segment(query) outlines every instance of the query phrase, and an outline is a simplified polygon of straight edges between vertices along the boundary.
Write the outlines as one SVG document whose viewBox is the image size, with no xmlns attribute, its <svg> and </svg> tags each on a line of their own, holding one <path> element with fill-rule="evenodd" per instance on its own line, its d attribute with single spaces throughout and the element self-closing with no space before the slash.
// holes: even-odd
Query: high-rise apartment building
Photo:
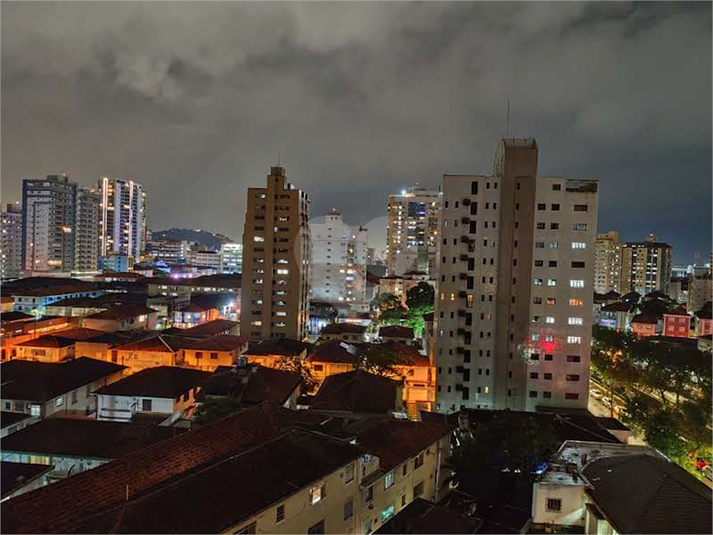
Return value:
<svg viewBox="0 0 713 535">
<path fill-rule="evenodd" d="M 594 180 L 575 180 L 537 177 L 538 147 L 534 139 L 504 139 L 499 143 L 493 176 L 467 175 L 444 175 L 442 209 L 439 238 L 436 314 L 437 327 L 438 409 L 447 412 L 463 407 L 528 410 L 541 406 L 583 408 L 587 407 L 593 294 L 594 250 L 598 205 L 598 182 Z"/>
<path fill-rule="evenodd" d="M 649 234 L 644 242 L 628 242 L 623 244 L 622 251 L 622 293 L 635 291 L 643 295 L 653 291 L 659 291 L 668 294 L 671 271 L 671 246 L 665 243 L 658 242 L 655 235 Z"/>
<path fill-rule="evenodd" d="M 141 254 L 145 246 L 146 226 L 146 195 L 141 185 L 131 180 L 118 179 L 106 177 L 98 180 L 98 187 L 101 197 L 101 209 L 99 225 L 100 255 L 107 256 L 114 254 L 132 256 L 136 262 L 140 261 Z"/>
<path fill-rule="evenodd" d="M 417 185 L 402 191 L 399 195 L 389 195 L 387 237 L 387 270 L 390 275 L 401 275 L 408 271 L 420 271 L 431 274 L 435 273 L 439 215 L 440 211 L 441 195 L 440 191 L 430 191 Z"/>
<path fill-rule="evenodd" d="M 332 302 L 361 303 L 366 302 L 366 264 L 368 231 L 360 226 L 351 226 L 344 223 L 342 215 L 333 209 L 322 221 L 314 220 L 310 222 L 312 259 L 311 266 L 311 299 Z"/>
<path fill-rule="evenodd" d="M 99 193 L 94 190 L 85 187 L 77 186 L 75 190 L 75 216 L 73 228 L 74 259 L 72 270 L 79 272 L 93 272 L 98 270 L 99 260 L 99 228 L 100 198 Z"/>
<path fill-rule="evenodd" d="M 1 226 L 2 230 L 0 248 L 0 266 L 2 279 L 13 278 L 19 277 L 22 267 L 22 213 L 19 204 L 7 204 L 7 209 L 1 213 Z"/>
<path fill-rule="evenodd" d="M 72 270 L 74 258 L 73 239 L 73 230 L 75 211 L 76 184 L 70 182 L 67 173 L 60 175 L 49 175 L 43 179 L 24 179 L 23 186 L 22 211 L 23 215 L 22 234 L 22 269 L 28 272 L 68 272 Z"/>
<path fill-rule="evenodd" d="M 228 242 L 221 244 L 220 254 L 221 262 L 221 271 L 224 273 L 242 273 L 243 251 L 242 244 L 231 242 Z"/>
<path fill-rule="evenodd" d="M 247 209 L 243 237 L 243 254 L 241 332 L 252 340 L 263 340 L 275 338 L 288 338 L 301 340 L 306 337 L 309 311 L 310 239 L 308 220 L 309 212 L 309 199 L 306 193 L 286 182 L 285 168 L 272 166 L 265 188 L 248 188 Z"/>
<path fill-rule="evenodd" d="M 620 240 L 618 231 L 611 231 L 597 234 L 595 245 L 594 262 L 594 291 L 601 294 L 604 294 L 610 291 L 615 291 L 621 294 L 622 262 L 622 243 Z"/>
</svg>

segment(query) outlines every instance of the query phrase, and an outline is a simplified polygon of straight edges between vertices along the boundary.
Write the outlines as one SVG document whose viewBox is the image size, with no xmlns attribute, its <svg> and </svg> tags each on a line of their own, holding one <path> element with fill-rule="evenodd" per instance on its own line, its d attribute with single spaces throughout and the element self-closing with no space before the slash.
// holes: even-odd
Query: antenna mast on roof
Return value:
<svg viewBox="0 0 713 535">
<path fill-rule="evenodd" d="M 509 127 L 510 107 L 510 102 L 508 98 L 507 103 L 506 123 L 506 137 L 509 137 Z"/>
</svg>

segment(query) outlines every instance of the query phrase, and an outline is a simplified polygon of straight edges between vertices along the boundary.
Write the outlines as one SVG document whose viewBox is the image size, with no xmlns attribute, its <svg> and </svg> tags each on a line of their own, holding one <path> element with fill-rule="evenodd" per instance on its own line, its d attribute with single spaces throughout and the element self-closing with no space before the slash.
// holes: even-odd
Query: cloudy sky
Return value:
<svg viewBox="0 0 713 535">
<path fill-rule="evenodd" d="M 625 239 L 640 240 L 649 230 L 673 244 L 676 262 L 705 261 L 711 245 L 711 3 L 447 3 L 374 3 L 90 2 L 64 3 L 15 2 L 2 4 L 2 201 L 18 200 L 21 180 L 64 171 L 88 186 L 101 176 L 128 177 L 143 183 L 148 193 L 150 228 L 187 227 L 214 230 L 241 239 L 247 186 L 260 186 L 279 153 L 293 183 L 310 193 L 314 217 L 337 206 L 351 223 L 366 223 L 385 215 L 387 195 L 415 182 L 437 187 L 444 172 L 489 173 L 499 136 L 505 134 L 506 100 L 511 102 L 510 134 L 536 137 L 540 145 L 540 173 L 601 180 L 599 228 L 619 229 Z"/>
</svg>

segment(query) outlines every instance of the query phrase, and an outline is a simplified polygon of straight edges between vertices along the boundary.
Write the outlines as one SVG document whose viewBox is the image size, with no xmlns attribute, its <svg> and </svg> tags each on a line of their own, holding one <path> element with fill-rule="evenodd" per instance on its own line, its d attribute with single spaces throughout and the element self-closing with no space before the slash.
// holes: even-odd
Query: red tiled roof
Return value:
<svg viewBox="0 0 713 535">
<path fill-rule="evenodd" d="M 244 337 L 231 335 L 220 335 L 191 341 L 183 349 L 213 351 L 234 351 L 248 344 L 248 339 Z"/>
<path fill-rule="evenodd" d="M 101 395 L 126 396 L 139 396 L 174 399 L 199 386 L 210 376 L 210 372 L 187 368 L 164 366 L 159 366 L 145 369 L 103 387 L 95 393 Z"/>
<path fill-rule="evenodd" d="M 432 366 L 427 356 L 423 355 L 414 347 L 405 343 L 396 341 L 389 341 L 382 344 L 385 346 L 396 354 L 398 365 L 417 366 Z"/>
<path fill-rule="evenodd" d="M 61 337 L 53 334 L 49 334 L 38 337 L 39 338 L 28 340 L 15 345 L 21 347 L 51 348 L 63 348 L 74 345 L 75 341 L 67 338 Z"/>
<path fill-rule="evenodd" d="M 321 332 L 321 334 L 363 334 L 366 329 L 364 326 L 348 323 L 334 323 L 324 327 Z"/>
<path fill-rule="evenodd" d="M 687 311 L 684 306 L 680 306 L 668 312 L 664 314 L 666 315 L 671 316 L 684 316 L 689 317 L 689 315 Z"/>
<path fill-rule="evenodd" d="M 220 334 L 230 330 L 240 324 L 234 321 L 223 319 L 216 319 L 184 330 L 184 334 L 189 335 L 202 335 L 211 336 Z"/>
<path fill-rule="evenodd" d="M 380 470 L 388 472 L 406 460 L 417 455 L 429 446 L 452 431 L 456 426 L 444 423 L 428 423 L 388 418 L 379 421 L 357 434 L 357 444 L 380 459 Z"/>
<path fill-rule="evenodd" d="M 146 338 L 116 347 L 117 350 L 145 351 L 175 353 L 193 341 L 192 339 L 181 336 L 159 334 L 157 335 L 151 335 Z"/>
<path fill-rule="evenodd" d="M 315 410 L 345 411 L 350 412 L 386 414 L 397 409 L 398 382 L 384 377 L 372 374 L 362 370 L 354 371 L 328 376 L 321 385 L 310 407 Z"/>
<path fill-rule="evenodd" d="M 641 324 L 658 324 L 658 319 L 655 315 L 642 313 L 637 315 L 632 318 L 631 322 Z"/>
<path fill-rule="evenodd" d="M 358 358 L 358 351 L 362 344 L 353 344 L 337 340 L 333 340 L 319 344 L 311 351 L 307 357 L 307 361 L 314 362 L 334 363 L 355 364 Z"/>
<path fill-rule="evenodd" d="M 244 355 L 263 356 L 272 355 L 295 356 L 299 355 L 309 348 L 309 344 L 300 341 L 284 338 L 263 341 L 249 348 Z"/>
<path fill-rule="evenodd" d="M 189 432 L 133 452 L 116 460 L 4 502 L 0 506 L 0 530 L 4 533 L 56 533 L 77 530 L 82 522 L 88 517 L 131 499 L 145 491 L 189 471 L 248 449 L 277 436 L 285 426 L 322 421 L 325 417 L 304 411 L 291 411 L 270 403 L 263 403 Z"/>
<path fill-rule="evenodd" d="M 109 320 L 116 320 L 136 317 L 153 313 L 158 311 L 139 304 L 124 304 L 87 316 L 86 319 Z"/>
<path fill-rule="evenodd" d="M 403 326 L 394 326 L 384 326 L 379 329 L 379 337 L 407 338 L 411 339 L 415 336 L 412 328 Z"/>
</svg>

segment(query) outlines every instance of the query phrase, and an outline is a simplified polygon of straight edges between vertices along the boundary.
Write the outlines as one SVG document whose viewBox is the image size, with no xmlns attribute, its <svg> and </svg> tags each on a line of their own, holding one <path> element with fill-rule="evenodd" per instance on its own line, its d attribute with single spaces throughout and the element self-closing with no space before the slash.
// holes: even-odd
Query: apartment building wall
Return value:
<svg viewBox="0 0 713 535">
<path fill-rule="evenodd" d="M 312 260 L 311 265 L 311 298 L 331 302 L 365 303 L 366 299 L 366 250 L 368 231 L 360 226 L 351 226 L 344 223 L 341 214 L 333 210 L 323 221 L 314 221 L 310 222 Z"/>
<path fill-rule="evenodd" d="M 71 272 L 74 258 L 72 229 L 75 215 L 75 200 L 76 184 L 70 182 L 66 174 L 60 175 L 49 175 L 44 179 L 23 179 L 22 219 L 22 264 L 24 270 L 34 272 L 52 271 L 57 272 Z"/>
<path fill-rule="evenodd" d="M 594 260 L 595 264 L 594 269 L 594 291 L 598 293 L 603 294 L 613 291 L 620 293 L 627 293 L 622 291 L 622 244 L 620 240 L 618 231 L 607 231 L 609 232 L 599 233 L 596 238 Z"/>
<path fill-rule="evenodd" d="M 18 277 L 22 268 L 22 213 L 18 205 L 8 204 L 6 211 L 3 211 L 0 217 L 0 222 L 2 229 L 0 247 L 0 274 L 2 279 Z"/>
<path fill-rule="evenodd" d="M 657 236 L 649 235 L 645 242 L 628 242 L 622 245 L 622 293 L 627 293 L 631 291 L 636 291 L 642 295 L 654 291 L 660 291 L 668 295 L 671 273 L 671 245 L 655 241 Z"/>
<path fill-rule="evenodd" d="M 597 181 L 538 178 L 532 277 L 532 296 L 530 308 L 530 339 L 526 350 L 522 356 L 527 365 L 527 411 L 539 406 L 587 408 L 593 305 L 594 255 L 598 208 L 598 186 Z"/>
<path fill-rule="evenodd" d="M 436 266 L 436 255 L 438 240 L 438 224 L 441 196 L 439 191 L 431 191 L 417 185 L 403 191 L 399 194 L 389 195 L 387 234 L 387 248 L 386 252 L 388 274 L 402 274 L 411 269 L 433 274 Z"/>
<path fill-rule="evenodd" d="M 325 476 L 311 485 L 297 490 L 291 495 L 243 521 L 228 531 L 232 533 L 264 533 L 283 534 L 306 533 L 339 533 L 350 534 L 361 533 L 357 520 L 357 502 L 359 491 L 360 471 L 361 459 L 356 459 L 347 465 Z M 315 492 L 320 492 L 320 499 L 313 503 Z M 316 529 L 321 521 L 323 525 L 322 530 Z M 278 521 L 278 508 L 281 508 L 281 515 Z M 322 497 L 322 489 L 326 490 L 326 496 Z"/>
<path fill-rule="evenodd" d="M 537 146 L 535 140 L 501 140 L 496 156 L 494 176 L 470 175 L 444 175 L 439 248 L 439 273 L 435 317 L 437 323 L 436 362 L 438 378 L 437 410 L 452 411 L 461 407 L 531 409 L 537 404 L 566 406 L 586 404 L 586 372 L 589 360 L 588 344 L 592 310 L 593 245 L 596 231 L 597 185 L 595 181 L 576 181 L 561 179 L 537 179 Z M 531 384 L 532 352 L 553 355 L 546 366 L 564 377 L 572 366 L 565 366 L 569 336 L 579 336 L 578 364 L 580 383 L 573 393 L 578 399 L 565 399 L 565 390 L 559 391 L 559 379 L 554 379 L 548 398 Z M 532 316 L 555 318 L 554 329 L 533 324 Z M 569 313 L 570 298 L 577 300 L 577 314 Z M 554 297 L 553 312 L 545 313 L 548 297 Z M 584 288 L 570 287 L 570 280 L 583 281 Z M 569 325 L 569 316 L 581 320 L 582 325 Z M 584 243 L 584 248 L 572 249 L 572 242 Z M 584 267 L 572 267 L 574 262 L 584 262 Z M 538 398 L 529 398 L 535 390 Z"/>
<path fill-rule="evenodd" d="M 99 217 L 101 200 L 98 192 L 84 187 L 77 187 L 75 194 L 75 218 L 73 228 L 73 244 L 74 250 L 73 271 L 88 272 L 97 271 L 99 262 Z"/>
<path fill-rule="evenodd" d="M 309 200 L 307 195 L 286 182 L 285 168 L 272 166 L 265 188 L 248 188 L 247 210 L 243 238 L 243 263 L 241 320 L 242 330 L 251 340 L 263 340 L 280 337 L 300 340 L 306 337 L 309 312 L 310 242 L 308 221 L 309 211 Z"/>
<path fill-rule="evenodd" d="M 146 229 L 146 195 L 141 184 L 128 180 L 104 177 L 98 181 L 97 188 L 101 195 L 101 209 L 99 225 L 100 254 L 107 257 L 111 253 L 130 256 L 138 263 L 145 245 Z"/>
</svg>

